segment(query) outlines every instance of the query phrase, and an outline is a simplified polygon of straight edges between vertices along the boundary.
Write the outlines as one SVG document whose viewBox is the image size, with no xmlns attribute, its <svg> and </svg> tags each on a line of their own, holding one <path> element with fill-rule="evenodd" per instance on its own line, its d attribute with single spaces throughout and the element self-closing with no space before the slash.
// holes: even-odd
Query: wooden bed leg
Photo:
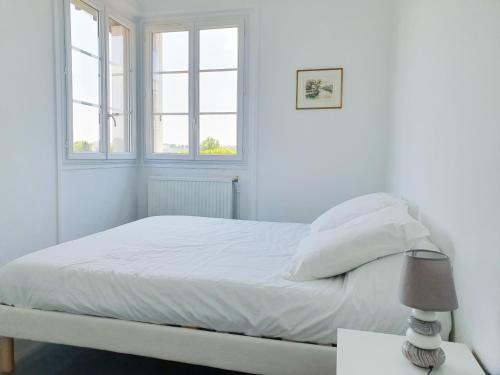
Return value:
<svg viewBox="0 0 500 375">
<path fill-rule="evenodd" d="M 1 374 L 10 374 L 14 372 L 14 342 L 13 338 L 0 337 L 0 345 L 1 367 Z"/>
</svg>

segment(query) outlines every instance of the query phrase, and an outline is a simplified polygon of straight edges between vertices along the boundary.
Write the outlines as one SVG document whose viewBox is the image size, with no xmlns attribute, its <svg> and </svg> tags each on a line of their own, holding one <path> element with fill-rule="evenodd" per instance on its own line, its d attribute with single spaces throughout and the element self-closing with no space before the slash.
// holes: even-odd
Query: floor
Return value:
<svg viewBox="0 0 500 375">
<path fill-rule="evenodd" d="M 15 340 L 16 368 L 15 375 L 102 375 L 106 374 L 133 375 L 151 374 L 200 375 L 238 375 L 238 373 L 203 367 L 164 361 L 154 359 L 89 349 L 79 348 L 60 345 L 35 343 L 23 340 Z"/>
</svg>

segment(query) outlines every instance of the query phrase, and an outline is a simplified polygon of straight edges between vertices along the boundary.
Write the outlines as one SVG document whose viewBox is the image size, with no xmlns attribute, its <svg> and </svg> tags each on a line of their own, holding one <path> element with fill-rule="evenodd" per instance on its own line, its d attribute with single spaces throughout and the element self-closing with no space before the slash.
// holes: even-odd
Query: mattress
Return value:
<svg viewBox="0 0 500 375">
<path fill-rule="evenodd" d="M 277 223 L 177 216 L 159 216 L 145 219 L 29 254 L 10 263 L 0 269 L 0 303 L 18 307 L 105 317 L 156 324 L 195 327 L 225 332 L 323 344 L 336 344 L 337 328 L 348 328 L 398 334 L 404 334 L 409 310 L 398 302 L 397 289 L 402 255 L 391 256 L 366 264 L 344 275 L 333 278 L 303 282 L 294 282 L 283 279 L 282 273 L 301 240 L 309 231 L 309 224 Z M 451 327 L 449 314 L 442 314 L 443 335 L 446 340 Z"/>
</svg>

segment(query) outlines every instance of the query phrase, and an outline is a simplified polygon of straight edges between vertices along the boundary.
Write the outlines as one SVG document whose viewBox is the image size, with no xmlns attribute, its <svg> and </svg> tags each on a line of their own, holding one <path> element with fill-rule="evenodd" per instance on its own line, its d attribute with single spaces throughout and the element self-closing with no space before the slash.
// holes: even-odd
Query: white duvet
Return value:
<svg viewBox="0 0 500 375">
<path fill-rule="evenodd" d="M 336 328 L 349 328 L 399 334 L 403 335 L 409 310 L 398 302 L 397 291 L 402 255 L 395 255 L 369 263 L 343 276 L 327 279 L 303 282 L 294 282 L 283 279 L 283 270 L 296 250 L 299 242 L 309 231 L 309 225 L 301 224 L 258 222 L 194 217 L 160 216 L 145 219 L 33 253 L 18 259 L 0 269 L 0 303 L 18 307 L 58 311 L 161 324 L 189 326 L 242 334 L 325 344 L 336 343 Z M 442 314 L 443 335 L 446 340 L 450 330 L 450 315 Z"/>
</svg>

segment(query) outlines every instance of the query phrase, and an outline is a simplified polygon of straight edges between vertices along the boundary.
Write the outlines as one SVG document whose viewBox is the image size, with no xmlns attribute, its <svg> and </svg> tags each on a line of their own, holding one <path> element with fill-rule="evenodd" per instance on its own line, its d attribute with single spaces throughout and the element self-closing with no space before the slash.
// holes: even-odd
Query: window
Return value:
<svg viewBox="0 0 500 375">
<path fill-rule="evenodd" d="M 66 135 L 67 155 L 69 159 L 126 159 L 134 157 L 131 96 L 131 27 L 106 14 L 105 9 L 100 9 L 80 0 L 66 0 L 68 21 L 66 66 L 67 82 L 67 128 Z"/>
<path fill-rule="evenodd" d="M 150 60 L 147 64 L 150 70 L 146 72 L 146 113 L 150 115 L 146 120 L 147 159 L 228 160 L 242 160 L 243 88 L 243 21 L 232 22 L 216 23 L 188 23 L 174 27 L 162 26 L 149 26 L 146 31 L 148 39 L 146 53 Z"/>
<path fill-rule="evenodd" d="M 112 18 L 108 18 L 109 45 L 108 66 L 108 81 L 109 105 L 108 114 L 109 120 L 108 124 L 109 130 L 109 152 L 113 154 L 128 153 L 133 151 L 131 128 L 131 118 L 132 114 L 130 106 L 130 62 L 129 49 L 130 41 L 129 36 L 130 30 Z"/>
</svg>

